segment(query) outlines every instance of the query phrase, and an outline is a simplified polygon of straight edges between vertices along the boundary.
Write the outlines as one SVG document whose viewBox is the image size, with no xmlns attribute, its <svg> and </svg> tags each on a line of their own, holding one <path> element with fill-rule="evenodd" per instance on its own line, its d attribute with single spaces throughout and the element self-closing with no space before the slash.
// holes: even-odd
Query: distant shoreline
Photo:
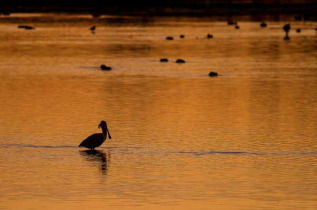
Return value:
<svg viewBox="0 0 317 210">
<path fill-rule="evenodd" d="M 280 16 L 287 16 L 292 17 L 297 16 L 301 16 L 303 20 L 308 20 L 317 21 L 317 3 L 299 3 L 297 4 L 222 4 L 218 4 L 209 6 L 203 5 L 195 5 L 195 7 L 177 7 L 179 6 L 172 7 L 160 6 L 156 7 L 150 6 L 113 6 L 115 5 L 107 6 L 79 6 L 81 5 L 72 6 L 68 5 L 64 6 L 58 6 L 54 5 L 50 6 L 13 6 L 9 5 L 5 6 L 0 6 L 0 18 L 5 15 L 10 15 L 10 13 L 59 13 L 82 14 L 90 14 L 96 17 L 103 15 L 117 15 L 140 16 L 182 16 L 205 17 L 225 17 L 228 19 L 233 16 L 239 17 L 244 16 L 254 17 L 251 19 L 260 19 L 264 16 L 268 16 L 274 19 Z"/>
</svg>

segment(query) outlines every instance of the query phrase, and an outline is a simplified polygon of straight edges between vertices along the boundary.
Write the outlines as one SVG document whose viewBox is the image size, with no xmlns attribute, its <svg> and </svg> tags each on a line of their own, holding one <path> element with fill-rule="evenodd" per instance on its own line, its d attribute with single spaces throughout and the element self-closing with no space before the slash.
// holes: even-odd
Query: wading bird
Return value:
<svg viewBox="0 0 317 210">
<path fill-rule="evenodd" d="M 88 148 L 92 150 L 94 150 L 94 148 L 98 147 L 103 144 L 104 141 L 106 141 L 107 135 L 108 134 L 110 140 L 111 138 L 111 136 L 107 126 L 107 124 L 105 121 L 101 121 L 98 127 L 99 128 L 101 128 L 103 132 L 101 133 L 96 133 L 90 136 L 84 140 L 83 140 L 79 146 L 80 147 L 84 147 Z"/>
<path fill-rule="evenodd" d="M 90 29 L 93 33 L 95 31 L 96 27 L 95 25 L 90 28 Z"/>
<path fill-rule="evenodd" d="M 283 30 L 285 31 L 286 35 L 284 38 L 285 40 L 289 40 L 290 39 L 288 35 L 289 32 L 291 28 L 290 24 L 286 24 L 285 26 L 284 24 Z"/>
</svg>

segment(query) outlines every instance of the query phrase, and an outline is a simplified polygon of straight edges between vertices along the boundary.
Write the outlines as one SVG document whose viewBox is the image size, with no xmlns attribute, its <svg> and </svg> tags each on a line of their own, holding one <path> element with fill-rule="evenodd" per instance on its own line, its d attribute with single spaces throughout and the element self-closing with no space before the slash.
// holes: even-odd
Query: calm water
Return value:
<svg viewBox="0 0 317 210">
<path fill-rule="evenodd" d="M 1 90 L 0 111 L 0 209 L 190 209 L 317 209 L 317 142 L 317 39 L 314 22 L 291 22 L 293 29 L 301 27 L 302 33 L 290 32 L 291 41 L 283 41 L 284 33 L 281 28 L 286 22 L 268 22 L 268 28 L 259 28 L 259 22 L 241 22 L 239 31 L 223 22 L 185 18 L 180 20 L 165 18 L 140 21 L 127 19 L 106 19 L 98 21 L 96 33 L 92 34 L 88 28 L 97 23 L 88 16 L 48 16 L 19 14 L 6 19 L 0 19 L 0 86 Z M 100 131 L 97 127 L 101 119 L 107 121 L 112 138 L 94 152 L 76 147 L 87 136 Z M 33 25 L 37 29 L 29 31 L 18 29 L 19 24 Z M 113 71 L 102 72 L 97 69 L 102 64 L 113 66 Z M 214 78 L 207 77 L 210 71 L 217 71 L 221 76 Z M 186 59 L 186 64 L 174 63 L 177 58 Z M 169 63 L 160 63 L 159 58 L 169 58 Z M 165 36 L 174 36 L 174 41 L 166 41 Z M 207 32 L 213 34 L 213 39 L 206 39 Z M 184 33 L 184 40 L 178 37 Z"/>
</svg>

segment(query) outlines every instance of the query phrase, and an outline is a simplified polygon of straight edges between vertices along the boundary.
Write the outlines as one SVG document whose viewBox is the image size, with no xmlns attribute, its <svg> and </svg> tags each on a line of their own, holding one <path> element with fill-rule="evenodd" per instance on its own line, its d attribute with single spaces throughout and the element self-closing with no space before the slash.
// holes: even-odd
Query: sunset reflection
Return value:
<svg viewBox="0 0 317 210">
<path fill-rule="evenodd" d="M 68 1 L 31 1 L 0 2 L 0 108 L 0 209 L 12 210 L 21 209 L 67 209 L 71 210 L 102 209 L 266 209 L 315 209 L 316 197 L 317 116 L 316 107 L 317 84 L 316 67 L 316 3 L 312 1 L 291 1 L 207 0 L 137 1 Z M 92 138 L 94 145 L 77 146 L 94 133 L 101 138 Z M 107 132 L 101 121 L 106 121 L 112 137 L 103 142 Z"/>
</svg>

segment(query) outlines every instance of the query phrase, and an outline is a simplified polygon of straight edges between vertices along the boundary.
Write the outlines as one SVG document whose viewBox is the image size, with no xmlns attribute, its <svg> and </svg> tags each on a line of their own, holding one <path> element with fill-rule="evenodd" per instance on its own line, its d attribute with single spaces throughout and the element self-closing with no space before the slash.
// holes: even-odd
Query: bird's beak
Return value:
<svg viewBox="0 0 317 210">
<path fill-rule="evenodd" d="M 110 140 L 111 138 L 111 136 L 109 130 L 107 129 L 108 134 L 109 138 Z"/>
</svg>

